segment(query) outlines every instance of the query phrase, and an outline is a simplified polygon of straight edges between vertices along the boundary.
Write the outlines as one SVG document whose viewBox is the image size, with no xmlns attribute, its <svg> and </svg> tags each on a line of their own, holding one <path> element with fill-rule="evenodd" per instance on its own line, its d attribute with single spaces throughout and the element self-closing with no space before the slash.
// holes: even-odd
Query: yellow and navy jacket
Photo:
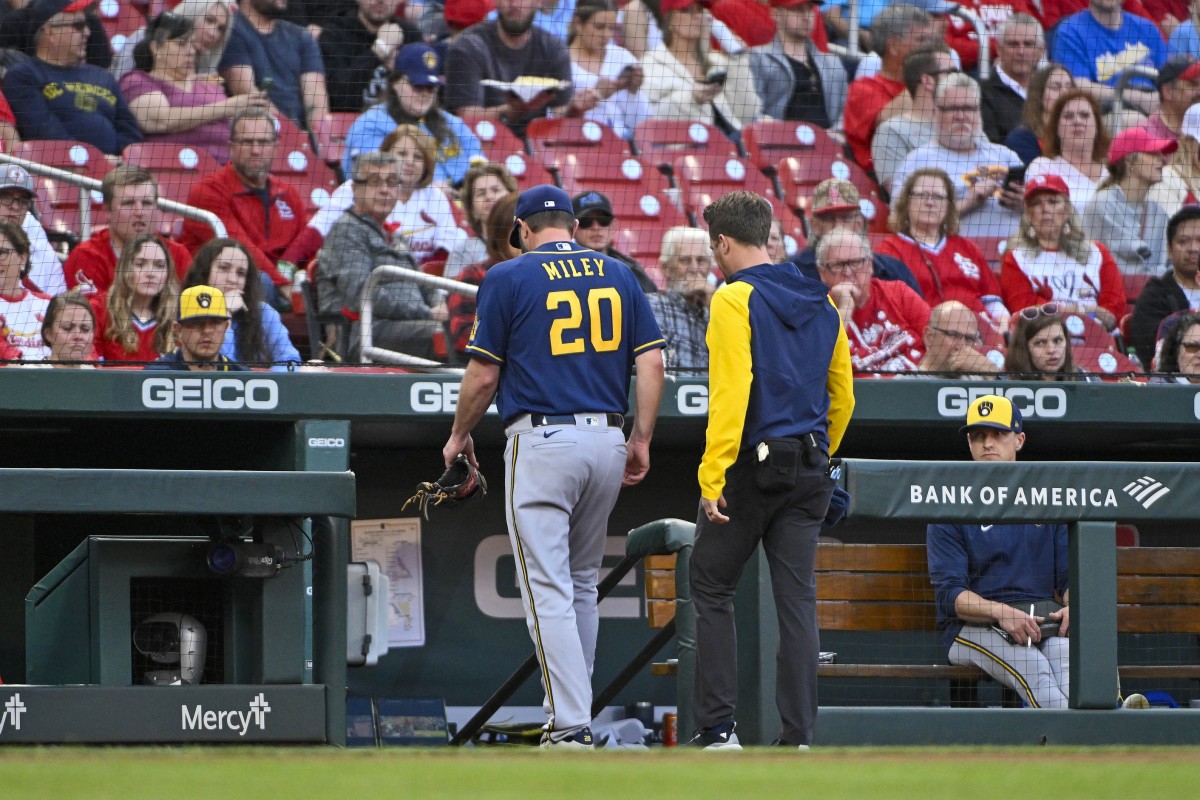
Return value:
<svg viewBox="0 0 1200 800">
<path fill-rule="evenodd" d="M 767 437 L 799 437 L 812 432 L 828 445 L 830 455 L 837 450 L 854 408 L 853 383 L 849 347 L 842 321 L 823 284 L 806 277 L 791 263 L 758 265 L 738 271 L 712 296 L 707 341 L 710 353 L 709 378 L 709 417 L 706 446 L 698 474 L 702 496 L 715 501 L 723 492 L 726 471 L 737 458 Z"/>
</svg>

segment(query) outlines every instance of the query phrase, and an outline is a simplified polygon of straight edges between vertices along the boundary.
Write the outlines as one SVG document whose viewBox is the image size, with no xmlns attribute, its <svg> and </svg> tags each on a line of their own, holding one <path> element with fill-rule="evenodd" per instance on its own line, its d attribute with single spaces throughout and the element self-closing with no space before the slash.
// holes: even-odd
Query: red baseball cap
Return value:
<svg viewBox="0 0 1200 800">
<path fill-rule="evenodd" d="M 769 0 L 770 7 L 775 8 L 793 8 L 809 4 L 818 6 L 823 4 L 823 0 Z"/>
<path fill-rule="evenodd" d="M 98 0 L 77 0 L 68 4 L 60 13 L 72 13 L 86 10 L 91 5 Z"/>
<path fill-rule="evenodd" d="M 1043 174 L 1029 178 L 1025 184 L 1024 193 L 1024 200 L 1029 201 L 1035 194 L 1047 192 L 1063 195 L 1069 199 L 1070 195 L 1069 189 L 1065 182 L 1060 176 L 1053 174 Z"/>
<path fill-rule="evenodd" d="M 1160 153 L 1164 155 L 1170 155 L 1178 149 L 1178 143 L 1169 139 L 1161 139 L 1154 136 L 1145 128 L 1137 127 L 1124 130 L 1113 139 L 1107 155 L 1107 162 L 1111 165 L 1118 163 L 1127 156 L 1136 153 Z"/>
<path fill-rule="evenodd" d="M 444 17 L 447 25 L 456 30 L 466 29 L 484 20 L 495 7 L 494 0 L 446 0 L 444 7 Z"/>
<path fill-rule="evenodd" d="M 702 0 L 662 0 L 660 6 L 661 14 L 665 14 L 671 11 L 682 10 L 694 5 L 706 5 Z"/>
</svg>

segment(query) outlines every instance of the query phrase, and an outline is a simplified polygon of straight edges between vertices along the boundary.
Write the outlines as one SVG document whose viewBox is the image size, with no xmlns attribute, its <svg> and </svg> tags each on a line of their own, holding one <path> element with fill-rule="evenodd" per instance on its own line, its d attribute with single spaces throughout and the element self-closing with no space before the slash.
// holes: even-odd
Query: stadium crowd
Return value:
<svg viewBox="0 0 1200 800">
<path fill-rule="evenodd" d="M 0 148 L 7 154 L 103 180 L 100 201 L 13 163 L 0 164 L 0 312 L 4 360 L 69 365 L 152 361 L 174 351 L 181 292 L 198 284 L 222 290 L 231 320 L 220 354 L 231 361 L 278 369 L 302 364 L 303 309 L 341 336 L 322 343 L 345 363 L 359 361 L 364 288 L 372 268 L 389 263 L 478 285 L 490 266 L 514 255 L 506 237 L 517 190 L 555 182 L 574 197 L 578 241 L 634 271 L 668 340 L 668 368 L 682 374 L 705 374 L 708 302 L 719 281 L 700 210 L 728 190 L 749 189 L 769 198 L 777 218 L 769 253 L 825 283 L 843 318 L 856 374 L 987 376 L 1024 374 L 1055 381 L 1171 372 L 1200 379 L 1192 315 L 1200 306 L 1200 0 L 876 0 L 858 3 L 856 25 L 846 0 L 533 0 L 185 0 L 0 2 Z M 391 279 L 372 296 L 374 344 L 440 362 L 461 359 L 475 310 L 471 297 Z M 179 200 L 220 217 L 226 238 L 198 219 L 163 214 L 160 199 Z"/>
</svg>

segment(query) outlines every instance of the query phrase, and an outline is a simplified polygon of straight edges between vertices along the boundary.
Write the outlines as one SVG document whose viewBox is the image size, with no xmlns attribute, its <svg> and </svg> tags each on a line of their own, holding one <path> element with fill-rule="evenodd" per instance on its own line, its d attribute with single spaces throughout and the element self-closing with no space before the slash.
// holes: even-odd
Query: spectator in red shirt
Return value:
<svg viewBox="0 0 1200 800">
<path fill-rule="evenodd" d="M 945 172 L 936 168 L 924 168 L 911 173 L 897 196 L 891 222 L 896 233 L 886 238 L 877 248 L 879 252 L 895 256 L 906 264 L 919 282 L 923 298 L 935 306 L 949 300 L 959 301 L 974 313 L 987 312 L 997 330 L 1007 329 L 1009 314 L 1002 301 L 1000 285 L 984 256 L 974 242 L 958 234 L 959 222 L 953 184 Z"/>
<path fill-rule="evenodd" d="M 282 260 L 283 253 L 305 226 L 303 199 L 297 189 L 289 184 L 271 178 L 270 172 L 277 143 L 275 124 L 269 113 L 263 109 L 251 108 L 234 116 L 231 123 L 230 161 L 224 168 L 194 185 L 186 203 L 215 213 L 226 226 L 228 236 L 248 247 L 263 278 L 265 300 L 278 310 L 290 310 L 290 303 L 283 302 L 287 294 L 276 288 L 289 285 L 296 266 Z M 194 253 L 215 235 L 213 230 L 201 221 L 185 220 L 182 241 Z"/>
<path fill-rule="evenodd" d="M 924 355 L 923 333 L 930 321 L 930 308 L 920 296 L 901 281 L 882 281 L 871 276 L 871 249 L 861 235 L 842 229 L 836 229 L 821 240 L 817 248 L 817 264 L 819 273 L 840 313 L 848 336 L 853 367 L 856 372 L 893 372 L 916 371 Z"/>
<path fill-rule="evenodd" d="M 140 236 L 154 235 L 159 226 L 157 181 L 149 171 L 140 166 L 124 165 L 114 169 L 105 176 L 101 189 L 109 217 L 109 227 L 95 234 L 72 251 L 63 268 L 68 288 L 80 286 L 85 294 L 91 295 L 108 291 L 113 282 L 118 260 L 128 241 Z M 191 256 L 185 247 L 170 240 L 161 240 L 168 251 L 181 279 L 190 264 Z"/>
<path fill-rule="evenodd" d="M 160 238 L 153 236 L 138 236 L 128 243 L 117 266 L 112 288 L 107 294 L 97 294 L 90 297 L 96 325 L 96 350 L 107 361 L 152 361 L 175 348 L 172 323 L 178 300 L 178 286 L 169 254 Z"/>
<path fill-rule="evenodd" d="M 928 14 L 910 5 L 896 3 L 877 15 L 872 25 L 872 37 L 882 57 L 882 70 L 876 75 L 851 82 L 848 92 L 844 121 L 847 142 L 857 163 L 868 171 L 872 169 L 871 142 L 879 124 L 886 118 L 906 110 L 901 102 L 889 109 L 889 103 L 905 94 L 902 72 L 904 60 L 910 52 L 920 47 L 932 45 L 932 28 Z"/>
</svg>

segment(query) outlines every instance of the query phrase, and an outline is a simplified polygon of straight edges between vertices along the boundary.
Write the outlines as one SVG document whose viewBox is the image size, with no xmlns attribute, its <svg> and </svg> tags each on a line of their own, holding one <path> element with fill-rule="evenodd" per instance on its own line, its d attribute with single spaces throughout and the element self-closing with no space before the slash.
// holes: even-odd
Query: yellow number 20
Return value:
<svg viewBox="0 0 1200 800">
<path fill-rule="evenodd" d="M 587 294 L 587 301 L 590 324 L 590 339 L 591 349 L 596 352 L 609 352 L 617 350 L 621 344 L 622 330 L 622 302 L 618 291 L 612 287 L 591 289 Z M 568 290 L 549 292 L 546 299 L 546 311 L 554 311 L 565 304 L 568 314 L 553 321 L 550 332 L 550 348 L 553 356 L 586 352 L 586 343 L 581 330 L 583 326 L 582 306 L 578 292 Z M 605 339 L 604 332 L 606 319 L 609 324 L 610 336 Z"/>
</svg>

